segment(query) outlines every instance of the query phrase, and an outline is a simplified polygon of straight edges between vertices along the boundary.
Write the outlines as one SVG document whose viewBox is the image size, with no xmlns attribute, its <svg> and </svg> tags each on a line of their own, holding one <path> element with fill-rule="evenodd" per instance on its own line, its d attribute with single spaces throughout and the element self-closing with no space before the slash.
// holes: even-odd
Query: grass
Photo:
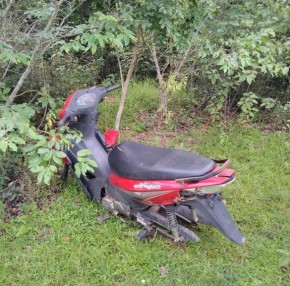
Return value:
<svg viewBox="0 0 290 286">
<path fill-rule="evenodd" d="M 199 234 L 201 242 L 183 245 L 176 245 L 159 236 L 140 242 L 135 239 L 137 229 L 127 220 L 123 221 L 116 217 L 112 217 L 101 224 L 96 221 L 97 217 L 106 212 L 103 208 L 88 201 L 74 182 L 70 181 L 56 200 L 41 210 L 33 208 L 26 214 L 0 226 L 0 285 L 250 285 L 290 285 L 289 268 L 279 268 L 278 261 L 281 255 L 278 250 L 290 250 L 290 227 L 289 220 L 290 198 L 290 135 L 282 132 L 264 134 L 256 128 L 237 126 L 233 126 L 224 131 L 216 127 L 186 131 L 165 141 L 165 145 L 191 150 L 213 157 L 221 158 L 228 157 L 232 158 L 232 167 L 237 169 L 237 181 L 225 190 L 224 195 L 229 209 L 246 238 L 245 244 L 241 246 L 236 245 L 227 240 L 213 228 L 203 226 Z"/>
<path fill-rule="evenodd" d="M 158 106 L 158 96 L 159 92 L 157 88 L 152 81 L 148 80 L 141 83 L 139 82 L 133 82 L 131 85 L 127 95 L 124 111 L 122 115 L 121 126 L 129 127 L 138 132 L 148 129 L 141 119 L 150 114 L 150 113 L 154 115 Z M 100 123 L 101 127 L 105 130 L 110 129 L 114 127 L 115 117 L 117 113 L 120 99 L 120 90 L 109 94 L 102 104 L 100 104 L 99 109 L 101 113 L 100 119 Z"/>
<path fill-rule="evenodd" d="M 231 157 L 232 161 L 231 167 L 237 170 L 237 181 L 225 189 L 224 194 L 228 209 L 247 239 L 243 246 L 234 245 L 214 229 L 203 225 L 198 234 L 201 242 L 183 245 L 173 244 L 159 236 L 140 242 L 135 239 L 136 234 L 140 227 L 134 227 L 131 221 L 112 216 L 100 225 L 96 219 L 107 212 L 100 206 L 89 202 L 74 181 L 70 180 L 61 193 L 53 193 L 59 187 L 52 185 L 46 193 L 42 190 L 37 193 L 35 185 L 29 193 L 26 187 L 21 188 L 21 198 L 26 198 L 25 203 L 20 204 L 21 216 L 0 223 L 0 285 L 134 285 L 212 285 L 217 286 L 238 285 L 290 285 L 290 267 L 280 268 L 278 262 L 281 254 L 278 250 L 290 251 L 290 227 L 289 220 L 290 198 L 290 135 L 282 132 L 268 133 L 252 127 L 234 124 L 220 127 L 209 127 L 203 124 L 203 120 L 186 109 L 194 104 L 188 97 L 170 98 L 171 110 L 166 118 L 167 127 L 155 115 L 158 104 L 157 96 L 158 90 L 151 82 L 133 83 L 129 91 L 125 109 L 122 119 L 122 140 L 132 139 L 136 141 L 194 151 L 215 158 Z M 112 128 L 118 105 L 118 92 L 109 95 L 100 108 L 102 129 Z M 0 203 L 0 219 L 6 205 Z M 8 168 L 3 165 L 2 174 Z"/>
</svg>

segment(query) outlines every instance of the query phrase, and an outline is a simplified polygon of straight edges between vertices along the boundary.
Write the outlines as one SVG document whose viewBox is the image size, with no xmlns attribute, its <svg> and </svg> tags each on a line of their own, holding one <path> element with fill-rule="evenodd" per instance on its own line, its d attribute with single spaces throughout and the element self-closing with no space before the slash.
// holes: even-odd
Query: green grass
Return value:
<svg viewBox="0 0 290 286">
<path fill-rule="evenodd" d="M 124 113 L 123 111 L 121 122 L 121 127 L 129 127 L 136 131 L 142 131 L 146 129 L 146 127 L 141 119 L 151 113 L 154 115 L 158 106 L 158 99 L 159 91 L 152 81 L 148 80 L 143 82 L 133 82 L 130 86 L 126 99 Z M 103 130 L 111 129 L 114 128 L 115 122 L 115 118 L 118 108 L 120 100 L 120 96 L 121 92 L 119 88 L 116 92 L 108 94 L 107 98 L 100 104 L 99 109 L 101 113 L 100 119 L 99 123 Z"/>
<path fill-rule="evenodd" d="M 264 135 L 258 129 L 234 126 L 225 132 L 216 127 L 205 130 L 199 129 L 186 132 L 166 142 L 166 146 L 173 146 L 195 151 L 212 157 L 223 158 L 227 156 L 232 159 L 232 167 L 237 169 L 237 181 L 224 191 L 227 206 L 246 238 L 245 244 L 241 246 L 236 245 L 227 240 L 215 229 L 203 226 L 199 234 L 201 242 L 183 245 L 176 245 L 159 236 L 140 242 L 135 239 L 137 231 L 129 221 L 123 221 L 115 216 L 100 224 L 96 221 L 97 217 L 106 212 L 102 207 L 89 202 L 72 180 L 55 201 L 41 210 L 34 208 L 27 214 L 0 226 L 3 234 L 0 238 L 0 285 L 250 285 L 290 285 L 289 268 L 282 269 L 277 265 L 281 255 L 278 250 L 290 250 L 290 225 L 289 221 L 290 197 L 290 141 L 289 134 L 278 132 Z M 159 272 L 160 267 L 165 267 L 169 272 L 162 277 Z"/>
</svg>

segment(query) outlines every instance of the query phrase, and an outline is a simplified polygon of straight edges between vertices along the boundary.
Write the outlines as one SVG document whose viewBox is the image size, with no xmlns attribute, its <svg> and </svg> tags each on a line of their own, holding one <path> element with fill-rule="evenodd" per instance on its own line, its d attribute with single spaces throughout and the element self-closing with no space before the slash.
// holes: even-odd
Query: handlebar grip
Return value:
<svg viewBox="0 0 290 286">
<path fill-rule="evenodd" d="M 109 92 L 110 92 L 121 87 L 120 86 L 119 84 L 115 84 L 117 85 L 110 86 L 105 88 L 106 91 Z"/>
</svg>

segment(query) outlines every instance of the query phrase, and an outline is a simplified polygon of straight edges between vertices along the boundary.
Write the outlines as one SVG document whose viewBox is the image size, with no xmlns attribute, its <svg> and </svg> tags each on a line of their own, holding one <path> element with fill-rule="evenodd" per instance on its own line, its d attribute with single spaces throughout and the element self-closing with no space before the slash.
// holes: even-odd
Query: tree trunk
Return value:
<svg viewBox="0 0 290 286">
<path fill-rule="evenodd" d="M 41 39 L 38 39 L 38 40 L 32 53 L 30 61 L 27 66 L 25 70 L 21 76 L 14 89 L 10 95 L 6 103 L 6 106 L 10 106 L 18 95 L 18 93 L 24 82 L 27 78 L 29 75 L 31 71 L 36 57 L 38 52 L 41 47 Z M 65 0 L 61 0 L 56 2 L 55 3 L 54 9 L 48 21 L 46 28 L 45 27 L 44 33 L 48 32 L 51 28 L 53 24 L 53 23 L 57 16 L 61 5 L 62 5 Z"/>
<path fill-rule="evenodd" d="M 7 6 L 1 13 L 1 18 L 3 22 L 4 20 L 7 16 L 9 12 L 10 8 L 11 9 L 15 2 L 15 0 L 10 0 Z"/>
<path fill-rule="evenodd" d="M 169 93 L 169 92 L 165 87 L 164 77 L 161 71 L 160 65 L 158 60 L 156 48 L 155 44 L 153 43 L 150 48 L 150 49 L 153 59 L 155 66 L 156 71 L 159 84 L 160 94 L 160 103 L 159 112 L 160 112 L 163 117 L 167 111 L 167 101 Z M 185 52 L 183 57 L 179 64 L 178 65 L 172 73 L 174 77 L 175 78 L 176 78 L 181 69 L 184 65 L 187 59 L 191 49 L 190 45 Z"/>
<path fill-rule="evenodd" d="M 150 49 L 153 59 L 155 66 L 156 71 L 159 84 L 160 94 L 160 105 L 159 110 L 161 114 L 161 115 L 165 115 L 165 114 L 167 111 L 167 98 L 168 94 L 165 88 L 164 82 L 164 78 L 162 73 L 161 70 L 157 56 L 156 47 L 154 43 L 153 43 Z"/>
<path fill-rule="evenodd" d="M 118 61 L 120 73 L 120 75 L 122 83 L 122 90 L 121 99 L 120 103 L 115 122 L 115 129 L 119 131 L 121 118 L 124 108 L 124 106 L 127 94 L 130 81 L 137 61 L 139 50 L 139 46 L 142 32 L 141 27 L 138 27 L 136 32 L 137 36 L 137 40 L 134 47 L 130 64 L 126 77 L 126 81 L 123 81 L 123 75 L 119 55 L 118 56 Z"/>
</svg>

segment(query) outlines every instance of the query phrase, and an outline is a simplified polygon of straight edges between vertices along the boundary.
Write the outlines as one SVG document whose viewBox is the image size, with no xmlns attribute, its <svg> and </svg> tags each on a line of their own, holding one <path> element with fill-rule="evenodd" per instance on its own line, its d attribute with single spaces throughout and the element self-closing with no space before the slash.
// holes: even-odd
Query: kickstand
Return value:
<svg viewBox="0 0 290 286">
<path fill-rule="evenodd" d="M 160 228 L 157 227 L 156 230 L 158 233 L 167 239 L 172 240 L 170 241 L 174 241 L 174 237 L 168 233 L 164 230 Z"/>
<path fill-rule="evenodd" d="M 152 227 L 144 226 L 141 231 L 137 234 L 136 238 L 139 240 L 142 240 L 149 235 L 152 234 L 153 229 Z"/>
<path fill-rule="evenodd" d="M 63 169 L 61 176 L 62 180 L 65 181 L 67 180 L 68 176 L 69 169 L 69 165 L 68 164 L 64 164 Z"/>
</svg>

